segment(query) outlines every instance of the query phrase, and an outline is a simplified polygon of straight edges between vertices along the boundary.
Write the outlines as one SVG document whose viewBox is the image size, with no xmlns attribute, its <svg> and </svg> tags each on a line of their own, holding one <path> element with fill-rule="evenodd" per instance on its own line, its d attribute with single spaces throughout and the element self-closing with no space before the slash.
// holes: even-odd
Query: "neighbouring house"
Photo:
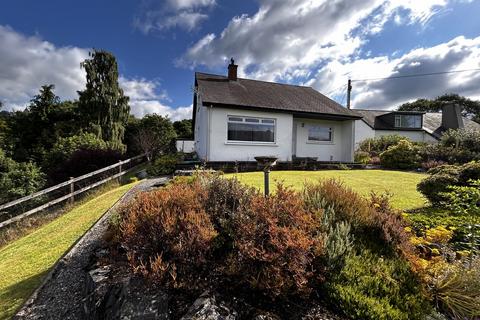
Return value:
<svg viewBox="0 0 480 320">
<path fill-rule="evenodd" d="M 352 109 L 364 117 L 356 121 L 355 128 L 355 145 L 368 138 L 379 137 L 379 136 L 396 134 L 407 137 L 411 140 L 417 142 L 434 142 L 438 141 L 446 130 L 464 128 L 480 130 L 480 124 L 461 115 L 461 106 L 453 104 L 447 104 L 443 106 L 442 112 L 434 113 L 427 112 L 374 110 Z"/>
<path fill-rule="evenodd" d="M 246 79 L 237 77 L 237 67 L 233 61 L 228 67 L 228 76 L 215 75 L 197 72 L 195 76 L 195 91 L 193 105 L 193 121 L 195 150 L 202 161 L 213 162 L 254 161 L 256 156 L 276 156 L 281 161 L 291 161 L 297 158 L 313 158 L 319 161 L 336 162 L 353 162 L 355 138 L 355 122 L 361 119 L 361 115 L 344 107 L 310 87 L 284 84 Z"/>
</svg>

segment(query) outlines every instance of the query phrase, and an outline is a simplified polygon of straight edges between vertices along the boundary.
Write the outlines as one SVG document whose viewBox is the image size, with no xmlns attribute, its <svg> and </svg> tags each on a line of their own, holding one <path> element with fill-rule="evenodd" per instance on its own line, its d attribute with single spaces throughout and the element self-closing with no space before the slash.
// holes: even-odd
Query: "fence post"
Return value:
<svg viewBox="0 0 480 320">
<path fill-rule="evenodd" d="M 73 196 L 74 190 L 74 181 L 73 183 L 74 177 L 70 177 L 70 194 L 72 194 L 72 195 L 69 199 L 69 204 L 73 204 L 74 202 L 74 194 Z"/>
<path fill-rule="evenodd" d="M 122 171 L 122 165 L 123 161 L 121 160 L 119 160 L 119 168 L 118 173 L 120 174 Z M 121 176 L 119 176 L 118 179 L 118 183 L 121 183 Z"/>
</svg>

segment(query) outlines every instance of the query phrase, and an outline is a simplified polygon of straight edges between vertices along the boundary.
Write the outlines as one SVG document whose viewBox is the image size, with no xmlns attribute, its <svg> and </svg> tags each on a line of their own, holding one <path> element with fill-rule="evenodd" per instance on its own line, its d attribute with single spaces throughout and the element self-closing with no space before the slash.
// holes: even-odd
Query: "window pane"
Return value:
<svg viewBox="0 0 480 320">
<path fill-rule="evenodd" d="M 229 117 L 229 121 L 242 122 L 243 122 L 243 118 L 237 117 Z"/>
<path fill-rule="evenodd" d="M 261 142 L 274 142 L 274 136 L 275 126 L 273 125 L 258 124 L 248 123 L 228 123 L 228 140 L 233 141 Z"/>
<path fill-rule="evenodd" d="M 421 116 L 419 115 L 397 115 L 395 119 L 395 125 L 396 127 L 409 128 L 421 128 Z"/>
<path fill-rule="evenodd" d="M 254 123 L 259 123 L 259 119 L 249 118 L 245 118 L 245 122 Z"/>
<path fill-rule="evenodd" d="M 310 126 L 308 130 L 308 140 L 313 141 L 332 141 L 332 130 L 330 127 L 320 126 Z"/>
<path fill-rule="evenodd" d="M 264 119 L 263 118 L 262 123 L 274 124 L 274 120 L 272 119 Z"/>
</svg>

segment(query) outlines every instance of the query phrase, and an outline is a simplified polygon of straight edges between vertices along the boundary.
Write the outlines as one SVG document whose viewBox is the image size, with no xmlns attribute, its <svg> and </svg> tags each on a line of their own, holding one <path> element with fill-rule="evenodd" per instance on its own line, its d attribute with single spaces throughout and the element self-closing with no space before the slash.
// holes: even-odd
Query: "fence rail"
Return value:
<svg viewBox="0 0 480 320">
<path fill-rule="evenodd" d="M 117 162 L 117 163 L 103 168 L 66 181 L 24 197 L 14 200 L 4 204 L 0 205 L 0 210 L 7 209 L 33 199 L 40 197 L 57 190 L 63 187 L 70 186 L 69 193 L 54 199 L 44 204 L 17 215 L 4 221 L 0 222 L 0 229 L 14 222 L 19 221 L 33 214 L 48 208 L 65 200 L 70 200 L 73 202 L 74 197 L 84 192 L 101 185 L 109 181 L 120 177 L 127 173 L 130 169 L 124 170 L 124 165 L 133 163 L 135 161 L 145 159 L 146 155 L 141 155 Z M 75 183 L 95 176 L 113 169 L 118 168 L 118 172 L 103 179 L 83 187 L 77 190 L 74 187 Z M 0 216 L 4 215 L 6 212 L 0 212 Z"/>
</svg>

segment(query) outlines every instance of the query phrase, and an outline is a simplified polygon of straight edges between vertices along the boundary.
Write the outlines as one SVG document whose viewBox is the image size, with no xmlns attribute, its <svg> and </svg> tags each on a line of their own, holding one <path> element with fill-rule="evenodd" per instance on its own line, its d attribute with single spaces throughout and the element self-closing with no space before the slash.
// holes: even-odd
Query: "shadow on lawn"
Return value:
<svg viewBox="0 0 480 320">
<path fill-rule="evenodd" d="M 49 270 L 40 273 L 32 276 L 14 284 L 1 290 L 0 291 L 0 320 L 6 319 L 10 319 L 19 309 L 23 304 L 30 296 L 33 292 L 41 283 L 45 276 L 48 274 Z"/>
</svg>

